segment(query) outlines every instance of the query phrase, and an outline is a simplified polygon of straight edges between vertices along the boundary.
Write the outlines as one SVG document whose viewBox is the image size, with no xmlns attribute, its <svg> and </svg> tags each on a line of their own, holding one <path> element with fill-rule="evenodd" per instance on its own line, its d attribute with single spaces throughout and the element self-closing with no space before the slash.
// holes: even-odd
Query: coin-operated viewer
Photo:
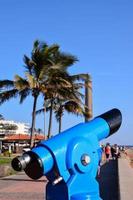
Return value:
<svg viewBox="0 0 133 200">
<path fill-rule="evenodd" d="M 46 141 L 43 141 L 30 151 L 25 153 L 21 156 L 17 157 L 12 160 L 12 166 L 15 170 L 19 171 L 24 170 L 27 175 L 33 179 L 38 179 L 44 175 L 47 177 L 48 181 L 46 188 L 46 200 L 101 200 L 99 193 L 99 187 L 98 183 L 96 179 L 97 170 L 100 157 L 99 152 L 99 141 L 110 136 L 118 130 L 120 126 L 122 121 L 122 117 L 121 112 L 117 109 L 113 109 L 101 115 L 86 123 L 81 123 L 73 127 Z"/>
</svg>

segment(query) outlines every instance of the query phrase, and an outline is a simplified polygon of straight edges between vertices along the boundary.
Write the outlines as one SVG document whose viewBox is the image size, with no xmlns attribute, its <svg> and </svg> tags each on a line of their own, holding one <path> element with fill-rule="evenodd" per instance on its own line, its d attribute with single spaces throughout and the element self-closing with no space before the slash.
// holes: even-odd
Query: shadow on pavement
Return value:
<svg viewBox="0 0 133 200">
<path fill-rule="evenodd" d="M 100 178 L 98 178 L 99 186 L 100 184 L 100 194 L 102 199 L 105 200 L 120 200 L 119 188 L 119 184 L 118 169 L 118 161 L 116 160 L 110 160 L 109 162 L 104 164 L 101 168 Z"/>
<path fill-rule="evenodd" d="M 37 180 L 27 179 L 23 179 L 17 178 L 19 179 L 15 178 L 1 178 L 0 180 L 7 181 L 17 181 L 21 182 L 21 181 L 34 182 L 47 182 L 47 180 Z"/>
</svg>

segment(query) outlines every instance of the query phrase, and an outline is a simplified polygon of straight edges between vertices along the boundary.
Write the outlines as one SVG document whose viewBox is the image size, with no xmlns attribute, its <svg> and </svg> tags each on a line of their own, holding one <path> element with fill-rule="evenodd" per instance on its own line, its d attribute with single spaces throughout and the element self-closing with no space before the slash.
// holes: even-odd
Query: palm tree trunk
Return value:
<svg viewBox="0 0 133 200">
<path fill-rule="evenodd" d="M 59 133 L 61 133 L 62 125 L 62 115 L 60 115 L 59 120 Z"/>
<path fill-rule="evenodd" d="M 45 134 L 46 130 L 46 107 L 44 105 L 44 138 L 46 139 L 45 137 L 46 135 L 45 136 L 46 132 Z"/>
<path fill-rule="evenodd" d="M 86 109 L 85 107 L 86 114 L 87 114 L 85 118 L 85 122 L 86 122 L 90 121 L 93 115 L 92 106 L 92 82 L 89 78 L 87 74 L 87 77 L 85 81 L 85 103 Z"/>
<path fill-rule="evenodd" d="M 35 124 L 36 112 L 35 114 L 36 110 L 37 100 L 38 96 L 34 96 L 33 110 L 32 115 L 32 123 L 31 130 L 30 143 L 30 147 L 31 149 L 34 145 L 34 134 L 35 128 Z"/>
<path fill-rule="evenodd" d="M 51 136 L 52 122 L 53 108 L 53 99 L 51 102 L 50 114 L 49 121 L 48 134 L 47 138 L 48 136 L 48 140 Z"/>
</svg>

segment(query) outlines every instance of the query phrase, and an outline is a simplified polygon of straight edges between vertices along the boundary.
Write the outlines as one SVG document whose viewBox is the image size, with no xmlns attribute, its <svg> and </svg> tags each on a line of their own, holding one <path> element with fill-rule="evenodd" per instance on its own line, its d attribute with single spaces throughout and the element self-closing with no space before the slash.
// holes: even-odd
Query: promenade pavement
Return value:
<svg viewBox="0 0 133 200">
<path fill-rule="evenodd" d="M 118 160 L 119 172 L 119 180 L 120 194 L 121 200 L 132 200 L 133 198 L 133 168 L 131 168 L 130 164 L 129 166 L 129 161 L 125 159 L 120 159 Z"/>
<path fill-rule="evenodd" d="M 45 177 L 42 178 L 42 179 L 35 181 L 32 180 L 26 176 L 24 172 L 22 172 L 17 175 L 14 175 L 3 178 L 0 179 L 0 200 L 44 200 L 45 196 L 44 191 L 45 186 L 47 181 Z"/>
<path fill-rule="evenodd" d="M 34 181 L 29 178 L 23 172 L 16 175 L 14 175 L 3 178 L 0 179 L 0 200 L 44 200 L 45 198 L 45 188 L 47 181 L 45 177 L 37 181 Z M 105 163 L 103 166 L 102 165 L 100 178 L 98 178 L 98 180 L 100 184 L 100 193 L 103 200 L 120 200 L 119 187 L 118 169 L 118 165 L 117 161 L 115 161 L 111 160 L 109 163 Z M 121 200 L 132 200 L 132 198 L 129 193 L 130 197 L 126 199 L 122 198 Z M 122 191 L 124 188 L 124 192 L 126 192 L 126 190 L 123 184 Z M 124 168 L 120 170 L 125 170 L 125 166 Z M 126 182 L 127 186 L 128 188 L 128 182 Z M 127 173 L 129 172 L 124 172 Z"/>
</svg>

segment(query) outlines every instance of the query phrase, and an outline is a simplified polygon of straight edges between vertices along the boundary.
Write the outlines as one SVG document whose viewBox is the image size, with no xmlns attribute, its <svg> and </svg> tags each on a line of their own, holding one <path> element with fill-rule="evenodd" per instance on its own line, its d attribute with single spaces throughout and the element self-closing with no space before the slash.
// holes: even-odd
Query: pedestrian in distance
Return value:
<svg viewBox="0 0 133 200">
<path fill-rule="evenodd" d="M 111 155 L 111 147 L 109 143 L 107 143 L 105 147 L 105 152 L 106 158 L 106 162 L 109 162 Z"/>
<path fill-rule="evenodd" d="M 111 148 L 111 152 L 112 160 L 115 160 L 116 158 L 116 150 L 114 145 L 112 145 Z"/>
<path fill-rule="evenodd" d="M 115 159 L 118 159 L 120 156 L 119 148 L 117 144 L 114 145 L 115 149 L 115 153 L 114 156 L 115 154 Z"/>
</svg>

